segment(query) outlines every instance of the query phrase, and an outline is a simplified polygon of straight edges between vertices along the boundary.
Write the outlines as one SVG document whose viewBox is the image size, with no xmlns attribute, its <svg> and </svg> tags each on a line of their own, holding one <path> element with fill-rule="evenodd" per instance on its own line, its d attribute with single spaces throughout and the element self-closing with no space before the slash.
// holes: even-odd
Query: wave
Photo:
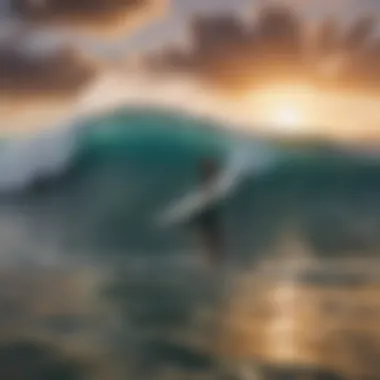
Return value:
<svg viewBox="0 0 380 380">
<path fill-rule="evenodd" d="M 33 272 L 31 261 L 42 263 L 50 276 L 58 268 L 75 274 L 75 268 L 90 268 L 93 263 L 107 274 L 106 284 L 99 285 L 110 306 L 111 320 L 121 321 L 116 330 L 105 328 L 113 359 L 116 347 L 124 363 L 142 362 L 173 363 L 190 369 L 212 367 L 212 360 L 186 342 L 177 344 L 177 331 L 184 331 L 192 337 L 205 336 L 203 326 L 192 326 L 196 312 L 212 312 L 226 288 L 240 279 L 242 263 L 252 279 L 251 264 L 289 249 L 328 257 L 378 255 L 380 244 L 380 165 L 374 161 L 361 159 L 316 142 L 288 145 L 280 141 L 276 143 L 236 134 L 215 122 L 157 109 L 123 109 L 77 121 L 59 133 L 43 134 L 30 141 L 3 142 L 0 160 L 0 211 L 1 265 L 19 259 L 27 264 L 18 276 Z M 217 182 L 224 251 L 228 270 L 220 275 L 203 271 L 200 258 L 202 251 L 196 232 L 188 225 L 174 224 L 165 228 L 155 223 L 155 217 L 198 187 L 198 162 L 206 156 L 216 159 L 224 167 Z M 275 276 L 291 268 L 275 259 Z M 55 291 L 59 286 L 49 282 L 45 289 Z M 299 247 L 298 240 L 306 244 Z"/>
<path fill-rule="evenodd" d="M 0 162 L 2 195 L 0 206 L 27 215 L 43 233 L 70 252 L 87 251 L 119 255 L 123 252 L 158 254 L 200 250 L 196 234 L 189 228 L 179 225 L 162 228 L 155 223 L 156 217 L 172 203 L 193 192 L 197 185 L 199 159 L 212 156 L 221 163 L 224 169 L 219 180 L 220 188 L 219 199 L 225 234 L 226 253 L 236 257 L 243 255 L 253 256 L 274 240 L 279 229 L 290 221 L 297 223 L 314 246 L 323 251 L 345 250 L 347 246 L 365 249 L 379 246 L 380 214 L 376 210 L 380 200 L 377 194 L 380 187 L 379 164 L 334 152 L 331 147 L 317 143 L 289 146 L 234 134 L 215 122 L 157 109 L 137 109 L 123 108 L 110 113 L 83 120 L 60 134 L 42 135 L 31 142 L 16 143 L 3 147 L 4 159 Z M 15 186 L 20 190 L 14 193 Z"/>
</svg>

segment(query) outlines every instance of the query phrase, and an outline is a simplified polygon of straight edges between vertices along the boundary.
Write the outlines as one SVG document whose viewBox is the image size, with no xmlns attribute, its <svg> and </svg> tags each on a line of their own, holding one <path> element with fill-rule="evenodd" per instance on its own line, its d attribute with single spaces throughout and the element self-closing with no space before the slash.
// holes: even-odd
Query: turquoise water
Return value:
<svg viewBox="0 0 380 380">
<path fill-rule="evenodd" d="M 200 249 L 192 230 L 185 225 L 161 228 L 154 223 L 154 218 L 174 200 L 179 199 L 198 185 L 198 167 L 200 158 L 212 156 L 222 164 L 227 162 L 231 151 L 243 146 L 254 151 L 265 148 L 264 154 L 278 155 L 278 164 L 257 175 L 254 171 L 237 186 L 233 194 L 220 204 L 225 238 L 226 255 L 233 260 L 243 256 L 249 258 L 262 251 L 263 247 L 272 242 L 279 228 L 290 221 L 299 227 L 313 246 L 324 252 L 344 252 L 349 248 L 364 250 L 376 248 L 379 242 L 380 215 L 377 211 L 379 203 L 380 168 L 378 164 L 339 154 L 333 147 L 314 143 L 294 145 L 265 142 L 226 132 L 215 123 L 165 111 L 125 109 L 87 121 L 76 128 L 75 147 L 65 169 L 52 176 L 39 178 L 14 199 L 5 201 L 17 208 L 25 208 L 37 218 L 40 226 L 45 225 L 51 234 L 59 235 L 60 245 L 65 245 L 69 251 L 88 250 L 111 255 L 121 250 L 140 255 L 163 255 Z"/>
<path fill-rule="evenodd" d="M 188 224 L 163 228 L 154 223 L 155 217 L 166 208 L 171 201 L 178 199 L 198 185 L 197 181 L 199 160 L 210 155 L 223 165 L 228 163 L 231 152 L 242 148 L 276 157 L 277 164 L 258 174 L 254 172 L 240 181 L 231 195 L 220 203 L 226 265 L 249 269 L 247 265 L 268 256 L 283 231 L 290 225 L 294 226 L 310 248 L 322 256 L 377 254 L 380 243 L 380 165 L 340 153 L 335 147 L 312 142 L 299 145 L 265 141 L 229 133 L 214 122 L 165 111 L 121 109 L 80 123 L 74 129 L 74 143 L 68 161 L 54 173 L 40 175 L 15 193 L 3 192 L 0 206 L 0 236 L 3 242 L 3 257 L 37 258 L 43 263 L 53 259 L 61 266 L 68 257 L 81 265 L 110 268 L 113 279 L 97 289 L 100 299 L 106 300 L 109 309 L 118 322 L 104 329 L 103 346 L 110 347 L 110 355 L 121 360 L 136 377 L 152 378 L 158 368 L 172 366 L 184 372 L 208 372 L 214 370 L 215 360 L 211 355 L 189 348 L 183 341 L 169 338 L 181 331 L 193 331 L 194 312 L 215 306 L 215 283 L 210 275 L 204 272 L 197 261 L 202 252 L 196 233 Z"/>
</svg>

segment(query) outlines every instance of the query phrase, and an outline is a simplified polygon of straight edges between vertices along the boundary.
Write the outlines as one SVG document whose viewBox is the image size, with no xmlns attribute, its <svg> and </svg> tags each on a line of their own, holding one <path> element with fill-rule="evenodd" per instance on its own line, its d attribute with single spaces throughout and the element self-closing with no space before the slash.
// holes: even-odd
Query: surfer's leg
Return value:
<svg viewBox="0 0 380 380">
<path fill-rule="evenodd" d="M 199 224 L 199 232 L 203 251 L 208 264 L 213 265 L 219 265 L 223 260 L 223 249 L 221 228 L 220 227 L 216 215 L 212 214 L 203 216 Z"/>
<path fill-rule="evenodd" d="M 212 232 L 214 233 L 206 233 L 204 237 L 205 246 L 206 252 L 206 256 L 209 263 L 213 265 L 217 265 L 221 263 L 223 261 L 222 258 L 221 246 L 220 241 L 220 237 L 218 233 Z"/>
</svg>

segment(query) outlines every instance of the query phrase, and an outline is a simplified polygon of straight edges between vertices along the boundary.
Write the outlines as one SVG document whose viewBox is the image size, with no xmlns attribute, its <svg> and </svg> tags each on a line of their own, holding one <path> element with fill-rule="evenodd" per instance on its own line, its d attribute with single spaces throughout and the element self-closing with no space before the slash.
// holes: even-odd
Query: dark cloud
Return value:
<svg viewBox="0 0 380 380">
<path fill-rule="evenodd" d="M 273 77 L 274 69 L 278 74 L 281 70 L 284 76 L 290 69 L 290 63 L 299 63 L 302 46 L 301 22 L 290 9 L 283 7 L 264 8 L 258 15 L 257 22 L 250 26 L 245 25 L 239 18 L 232 15 L 221 15 L 209 17 L 196 16 L 191 25 L 192 46 L 189 52 L 181 56 L 180 52 L 175 53 L 172 48 L 170 58 L 176 57 L 175 61 L 168 59 L 171 63 L 166 66 L 171 70 L 175 67 L 175 63 L 181 61 L 181 69 L 188 70 L 200 77 L 203 82 L 222 88 L 233 89 L 239 91 L 244 88 L 251 88 L 255 82 L 264 80 L 269 75 Z M 281 66 L 286 67 L 284 71 Z"/>
<path fill-rule="evenodd" d="M 3 122 L 7 124 L 7 128 L 11 130 L 21 123 L 38 124 L 38 120 L 51 119 L 72 111 L 77 99 L 100 74 L 107 70 L 108 63 L 96 58 L 91 59 L 83 54 L 87 46 L 79 37 L 78 41 L 72 38 L 82 31 L 99 33 L 97 36 L 107 36 L 107 31 L 123 34 L 130 28 L 135 27 L 157 10 L 163 9 L 164 0 L 8 0 L 9 7 L 0 6 L 0 28 L 2 32 L 0 38 L 0 108 Z M 6 0 L 0 0 L 0 5 L 4 5 Z M 66 35 L 67 30 L 72 34 Z"/>
<path fill-rule="evenodd" d="M 363 17 L 354 22 L 354 23 L 346 34 L 343 44 L 344 49 L 345 49 L 349 52 L 351 52 L 364 47 L 366 43 L 368 43 L 371 36 L 374 31 L 376 24 L 375 19 L 371 17 Z"/>
<path fill-rule="evenodd" d="M 223 15 L 216 17 L 204 17 L 200 16 L 194 17 L 191 27 L 191 32 L 194 40 L 196 52 L 202 54 L 213 54 L 230 47 L 233 48 L 240 44 L 246 37 L 245 31 L 239 19 L 231 14 Z"/>
<path fill-rule="evenodd" d="M 124 32 L 130 28 L 136 27 L 140 22 L 144 21 L 164 9 L 165 0 L 10 0 L 10 15 L 18 18 L 28 23 L 46 26 L 66 26 L 84 29 L 94 32 L 107 32 L 109 31 Z"/>
<path fill-rule="evenodd" d="M 336 19 L 328 18 L 323 20 L 316 31 L 316 35 L 314 41 L 314 48 L 316 53 L 320 56 L 325 56 L 333 53 L 339 49 L 341 42 L 341 31 Z"/>
<path fill-rule="evenodd" d="M 280 7 L 273 7 L 264 9 L 260 12 L 256 26 L 254 28 L 257 43 L 258 43 L 260 51 L 269 52 L 277 56 L 282 55 L 295 55 L 299 54 L 302 44 L 302 40 L 303 36 L 301 20 L 297 16 L 292 10 L 292 8 Z"/>
<path fill-rule="evenodd" d="M 44 128 L 45 124 L 54 123 L 67 117 L 70 112 L 74 112 L 77 99 L 82 95 L 101 72 L 101 67 L 71 48 L 57 48 L 49 52 L 39 52 L 27 51 L 19 46 L 18 42 L 12 46 L 8 43 L 0 46 L 0 109 L 2 124 L 1 133 L 23 133 L 38 128 Z"/>
<path fill-rule="evenodd" d="M 256 85 L 271 81 L 305 79 L 319 86 L 337 89 L 348 89 L 380 93 L 380 43 L 373 38 L 373 32 L 377 23 L 370 17 L 361 17 L 344 29 L 335 18 L 320 20 L 315 33 L 311 33 L 309 22 L 291 6 L 264 7 L 258 13 L 255 22 L 247 25 L 237 18 L 230 16 L 198 17 L 194 19 L 191 29 L 192 47 L 186 54 L 173 50 L 167 60 L 170 64 L 168 68 L 178 67 L 191 72 L 205 83 L 224 89 L 251 89 Z M 161 63 L 166 61 L 161 58 Z M 180 61 L 180 66 L 176 65 Z"/>
<path fill-rule="evenodd" d="M 94 65 L 80 56 L 77 52 L 67 48 L 63 48 L 47 55 L 34 55 L 7 45 L 0 47 L 0 97 L 13 98 L 20 100 L 21 98 L 56 97 L 69 97 L 73 96 L 83 89 L 94 77 L 97 71 Z"/>
</svg>

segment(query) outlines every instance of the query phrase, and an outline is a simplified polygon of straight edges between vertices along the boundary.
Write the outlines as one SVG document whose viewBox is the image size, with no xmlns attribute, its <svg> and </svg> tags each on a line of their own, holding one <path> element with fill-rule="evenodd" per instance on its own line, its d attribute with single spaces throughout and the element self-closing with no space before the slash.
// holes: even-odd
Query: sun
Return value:
<svg viewBox="0 0 380 380">
<path fill-rule="evenodd" d="M 299 130 L 305 122 L 305 119 L 302 114 L 302 110 L 294 106 L 287 104 L 281 104 L 273 107 L 273 111 L 267 116 L 267 120 L 268 124 L 270 124 L 275 128 L 280 130 L 287 131 Z"/>
<path fill-rule="evenodd" d="M 255 92 L 249 100 L 251 107 L 251 113 L 253 120 L 263 126 L 268 130 L 279 133 L 303 133 L 307 131 L 309 126 L 313 123 L 314 116 L 312 110 L 314 106 L 314 95 L 312 91 L 309 87 L 292 85 L 294 86 L 277 87 L 265 88 Z"/>
</svg>

